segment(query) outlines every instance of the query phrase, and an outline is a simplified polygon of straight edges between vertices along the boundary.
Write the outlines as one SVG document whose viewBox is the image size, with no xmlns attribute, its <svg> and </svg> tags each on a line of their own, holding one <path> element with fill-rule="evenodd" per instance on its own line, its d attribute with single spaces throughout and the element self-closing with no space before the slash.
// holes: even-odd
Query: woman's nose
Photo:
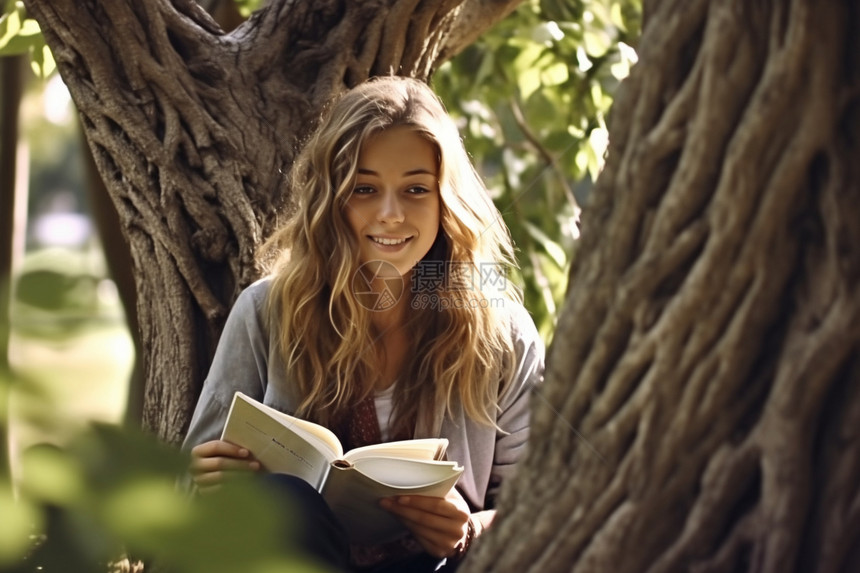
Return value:
<svg viewBox="0 0 860 573">
<path fill-rule="evenodd" d="M 387 223 L 398 223 L 404 221 L 404 211 L 400 199 L 395 192 L 385 192 L 382 195 L 377 214 L 377 218 L 380 222 Z"/>
</svg>

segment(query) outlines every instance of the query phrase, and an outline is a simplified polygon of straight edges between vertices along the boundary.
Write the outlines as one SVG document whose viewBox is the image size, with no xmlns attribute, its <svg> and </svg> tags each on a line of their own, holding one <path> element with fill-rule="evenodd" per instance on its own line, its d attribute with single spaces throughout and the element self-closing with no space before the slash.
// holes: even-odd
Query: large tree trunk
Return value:
<svg viewBox="0 0 860 573">
<path fill-rule="evenodd" d="M 274 227 L 287 194 L 283 181 L 301 140 L 311 128 L 322 105 L 334 95 L 372 75 L 392 73 L 427 78 L 435 66 L 467 45 L 476 35 L 512 10 L 521 0 L 413 0 L 273 2 L 231 33 L 226 33 L 192 0 L 113 0 L 93 3 L 76 0 L 25 0 L 28 11 L 40 23 L 81 116 L 83 128 L 99 170 L 116 207 L 133 256 L 146 385 L 143 425 L 170 443 L 181 440 L 225 318 L 237 293 L 260 274 L 253 257 L 258 244 Z"/>
<path fill-rule="evenodd" d="M 646 1 L 639 62 L 614 103 L 607 165 L 583 214 L 584 227 L 567 299 L 549 356 L 545 385 L 535 401 L 533 435 L 529 456 L 513 486 L 504 490 L 499 523 L 466 563 L 466 571 L 725 572 L 860 571 L 860 153 L 860 7 L 856 1 Z"/>
<path fill-rule="evenodd" d="M 98 234 L 109 273 L 116 286 L 124 313 L 125 322 L 128 327 L 134 350 L 133 364 L 129 378 L 125 412 L 123 416 L 124 423 L 130 427 L 140 427 L 143 412 L 144 380 L 142 365 L 143 348 L 141 343 L 137 307 L 136 281 L 133 273 L 131 254 L 117 213 L 107 189 L 102 180 L 91 154 L 85 147 L 84 159 L 87 191 L 92 215 Z"/>
<path fill-rule="evenodd" d="M 137 315 L 137 294 L 130 249 L 123 233 L 119 218 L 111 197 L 99 173 L 88 147 L 85 146 L 85 158 L 88 196 L 110 275 L 116 284 L 134 347 L 134 361 L 129 380 L 125 413 L 123 417 L 126 424 L 133 427 L 139 427 L 142 421 L 145 384 L 142 362 L 143 351 Z M 212 15 L 219 26 L 226 31 L 231 31 L 244 21 L 238 10 L 234 0 L 205 0 L 197 2 L 205 11 Z"/>
</svg>

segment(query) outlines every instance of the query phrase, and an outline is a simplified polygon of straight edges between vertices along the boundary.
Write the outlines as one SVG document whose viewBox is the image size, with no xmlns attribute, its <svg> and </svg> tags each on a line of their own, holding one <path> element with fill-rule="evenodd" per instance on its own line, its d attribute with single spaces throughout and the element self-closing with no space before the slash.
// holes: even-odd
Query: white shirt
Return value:
<svg viewBox="0 0 860 573">
<path fill-rule="evenodd" d="M 374 400 L 380 430 L 381 438 L 383 442 L 389 441 L 390 437 L 390 419 L 393 408 L 393 397 L 395 384 L 391 384 L 387 389 L 375 393 Z"/>
</svg>

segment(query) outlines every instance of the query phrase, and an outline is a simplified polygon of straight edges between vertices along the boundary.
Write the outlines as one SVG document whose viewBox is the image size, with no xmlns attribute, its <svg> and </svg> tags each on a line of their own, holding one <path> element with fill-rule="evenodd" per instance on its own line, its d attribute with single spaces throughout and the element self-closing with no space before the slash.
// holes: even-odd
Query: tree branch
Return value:
<svg viewBox="0 0 860 573">
<path fill-rule="evenodd" d="M 524 0 L 465 0 L 457 13 L 450 32 L 439 54 L 437 65 L 453 57 L 473 42 L 484 32 L 506 17 L 521 4 Z"/>
</svg>

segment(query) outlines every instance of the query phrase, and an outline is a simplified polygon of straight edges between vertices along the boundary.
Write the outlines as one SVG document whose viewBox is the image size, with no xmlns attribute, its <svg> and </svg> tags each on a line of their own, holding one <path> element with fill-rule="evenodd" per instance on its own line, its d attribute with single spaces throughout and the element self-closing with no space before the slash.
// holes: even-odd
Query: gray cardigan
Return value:
<svg viewBox="0 0 860 573">
<path fill-rule="evenodd" d="M 470 420 L 457 403 L 451 416 L 436 415 L 439 436 L 449 439 L 448 458 L 459 462 L 466 468 L 458 483 L 458 488 L 475 511 L 493 507 L 495 496 L 502 481 L 511 475 L 526 446 L 529 429 L 529 399 L 531 390 L 543 377 L 544 347 L 530 316 L 521 305 L 505 301 L 511 306 L 512 328 L 516 353 L 516 370 L 514 381 L 501 397 L 496 422 L 502 431 Z M 183 447 L 187 450 L 198 444 L 219 438 L 235 391 L 241 391 L 281 411 L 293 413 L 299 401 L 281 360 L 276 336 L 267 331 L 264 318 L 266 298 L 271 280 L 262 278 L 240 294 L 228 318 L 188 430 Z"/>
</svg>

